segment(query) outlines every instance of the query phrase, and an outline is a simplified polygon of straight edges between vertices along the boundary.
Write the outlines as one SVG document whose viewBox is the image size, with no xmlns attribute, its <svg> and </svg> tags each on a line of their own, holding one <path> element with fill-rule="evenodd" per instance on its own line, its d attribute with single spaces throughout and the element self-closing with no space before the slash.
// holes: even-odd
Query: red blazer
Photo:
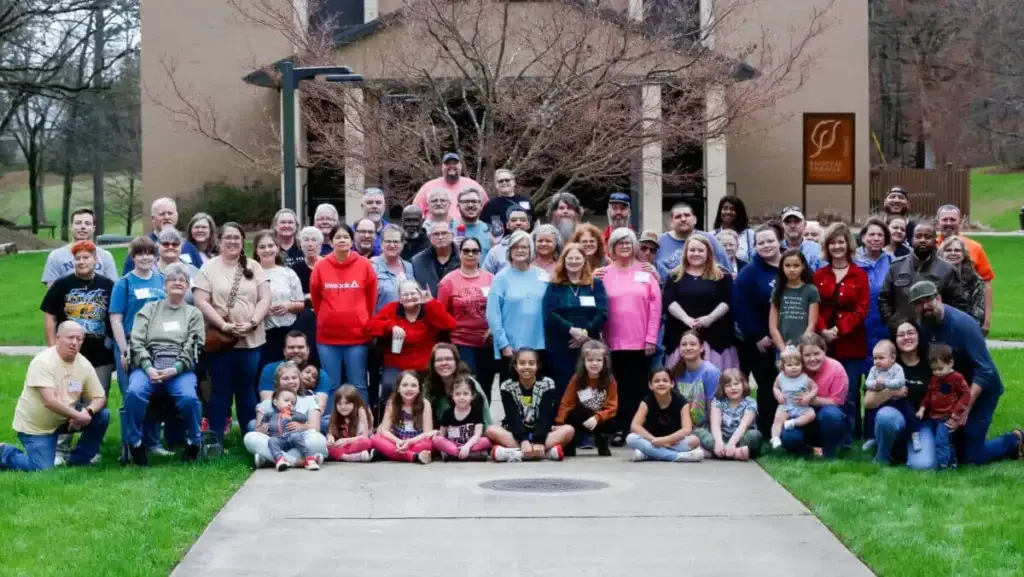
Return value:
<svg viewBox="0 0 1024 577">
<path fill-rule="evenodd" d="M 819 332 L 834 326 L 838 328 L 839 337 L 832 344 L 834 357 L 838 359 L 860 359 L 868 355 L 865 322 L 869 307 L 870 288 L 867 273 L 851 261 L 848 272 L 840 283 L 837 292 L 835 276 L 831 264 L 817 270 L 814 276 L 814 283 L 819 292 L 820 300 L 817 328 Z"/>
<path fill-rule="evenodd" d="M 403 370 L 425 371 L 428 367 L 430 355 L 435 344 L 439 343 L 439 333 L 454 330 L 455 320 L 438 300 L 432 299 L 421 306 L 420 313 L 414 322 L 409 322 L 400 303 L 395 301 L 386 305 L 368 323 L 369 332 L 374 336 L 383 337 L 381 344 L 383 351 L 383 366 Z M 391 341 L 392 330 L 395 326 L 401 327 L 406 334 L 400 354 L 392 354 Z"/>
</svg>

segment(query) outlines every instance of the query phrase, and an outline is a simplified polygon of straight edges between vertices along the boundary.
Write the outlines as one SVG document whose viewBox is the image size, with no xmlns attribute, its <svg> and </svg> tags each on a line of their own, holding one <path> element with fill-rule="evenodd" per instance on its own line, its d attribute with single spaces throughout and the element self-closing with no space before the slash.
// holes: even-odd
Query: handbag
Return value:
<svg viewBox="0 0 1024 577">
<path fill-rule="evenodd" d="M 233 348 L 238 342 L 238 337 L 225 332 L 216 327 L 207 324 L 206 329 L 206 338 L 204 348 L 205 353 L 224 351 Z M 238 266 L 229 295 L 226 308 L 227 310 L 223 317 L 226 322 L 230 322 L 230 310 L 234 307 L 242 276 L 242 267 Z"/>
</svg>

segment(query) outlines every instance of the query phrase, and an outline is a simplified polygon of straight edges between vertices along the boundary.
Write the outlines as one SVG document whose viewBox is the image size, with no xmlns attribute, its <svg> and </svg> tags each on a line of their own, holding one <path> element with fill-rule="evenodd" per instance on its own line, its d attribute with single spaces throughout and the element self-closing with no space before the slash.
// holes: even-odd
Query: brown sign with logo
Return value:
<svg viewBox="0 0 1024 577">
<path fill-rule="evenodd" d="M 805 113 L 803 119 L 803 149 L 804 183 L 810 185 L 854 185 L 854 158 L 855 115 L 850 113 Z"/>
</svg>

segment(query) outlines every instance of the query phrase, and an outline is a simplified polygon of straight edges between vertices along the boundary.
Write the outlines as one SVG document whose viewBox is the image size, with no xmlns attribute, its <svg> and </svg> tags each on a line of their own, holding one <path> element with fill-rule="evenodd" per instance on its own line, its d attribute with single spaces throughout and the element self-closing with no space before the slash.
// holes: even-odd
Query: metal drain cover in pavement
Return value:
<svg viewBox="0 0 1024 577">
<path fill-rule="evenodd" d="M 559 493 L 600 490 L 610 487 L 607 483 L 579 479 L 557 478 L 521 478 L 519 479 L 502 479 L 481 483 L 479 486 L 485 489 L 500 491 L 536 493 Z"/>
</svg>

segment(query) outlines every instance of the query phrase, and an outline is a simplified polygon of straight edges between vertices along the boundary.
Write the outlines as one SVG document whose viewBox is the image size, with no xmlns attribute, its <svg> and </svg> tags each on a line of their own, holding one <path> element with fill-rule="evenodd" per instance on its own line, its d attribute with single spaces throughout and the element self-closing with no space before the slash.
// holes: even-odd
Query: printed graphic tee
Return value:
<svg viewBox="0 0 1024 577">
<path fill-rule="evenodd" d="M 107 339 L 111 334 L 109 319 L 109 310 L 114 283 L 110 278 L 96 274 L 92 279 L 84 280 L 72 274 L 59 279 L 50 286 L 42 302 L 41 311 L 55 316 L 58 327 L 64 321 L 71 320 L 80 325 L 85 331 L 85 339 L 79 352 L 95 367 L 107 366 L 114 362 L 112 351 L 107 345 Z"/>
</svg>

